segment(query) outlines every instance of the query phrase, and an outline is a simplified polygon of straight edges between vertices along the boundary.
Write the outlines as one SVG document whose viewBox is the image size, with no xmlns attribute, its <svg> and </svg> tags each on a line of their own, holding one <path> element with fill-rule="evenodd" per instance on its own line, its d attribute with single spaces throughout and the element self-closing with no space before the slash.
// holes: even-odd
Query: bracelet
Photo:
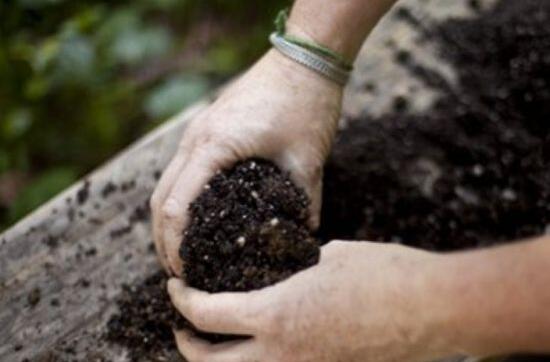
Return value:
<svg viewBox="0 0 550 362">
<path fill-rule="evenodd" d="M 347 83 L 350 75 L 350 70 L 317 54 L 312 51 L 289 41 L 277 33 L 273 32 L 269 37 L 270 41 L 275 48 L 284 55 L 302 65 L 313 70 L 331 80 L 343 86 Z"/>
<path fill-rule="evenodd" d="M 353 68 L 352 64 L 346 61 L 344 57 L 328 48 L 314 42 L 305 40 L 286 34 L 286 25 L 288 18 L 288 8 L 280 11 L 275 20 L 276 31 L 270 35 L 269 39 L 273 46 L 284 55 L 297 62 L 307 67 L 336 82 L 341 85 L 345 85 Z"/>
</svg>

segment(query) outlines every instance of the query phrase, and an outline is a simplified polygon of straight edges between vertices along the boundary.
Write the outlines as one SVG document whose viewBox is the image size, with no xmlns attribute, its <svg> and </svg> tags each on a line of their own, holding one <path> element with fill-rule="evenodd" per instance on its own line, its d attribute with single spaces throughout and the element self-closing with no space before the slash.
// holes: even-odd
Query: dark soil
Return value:
<svg viewBox="0 0 550 362">
<path fill-rule="evenodd" d="M 280 281 L 300 270 L 317 263 L 320 249 L 317 240 L 311 237 L 307 224 L 308 216 L 308 199 L 304 192 L 293 184 L 285 173 L 269 162 L 256 159 L 238 163 L 232 169 L 216 174 L 190 208 L 191 220 L 182 244 L 181 255 L 185 262 L 185 279 L 190 286 L 211 292 L 252 290 L 260 288 Z M 124 345 L 130 350 L 130 359 L 168 357 L 175 347 L 172 334 L 172 328 L 194 328 L 177 313 L 170 303 L 166 290 L 166 277 L 162 272 L 158 272 L 137 287 L 126 286 L 117 304 L 120 310 L 109 322 L 106 338 L 112 342 Z M 207 334 L 194 330 L 199 336 L 215 343 L 239 337 Z"/>
<path fill-rule="evenodd" d="M 326 167 L 323 212 L 321 234 L 324 239 L 339 238 L 366 240 L 393 241 L 432 250 L 452 250 L 483 246 L 543 234 L 550 224 L 550 52 L 550 2 L 542 0 L 513 1 L 503 0 L 494 9 L 483 12 L 475 19 L 452 20 L 420 29 L 425 38 L 437 42 L 441 56 L 453 65 L 457 73 L 457 84 L 449 84 L 436 72 L 417 63 L 412 54 L 402 60 L 405 66 L 440 93 L 440 98 L 424 115 L 397 112 L 375 119 L 368 117 L 351 121 L 349 128 L 341 132 Z M 405 9 L 397 14 L 415 27 L 420 23 Z"/>
<path fill-rule="evenodd" d="M 440 73 L 417 62 L 413 54 L 396 48 L 396 60 L 440 94 L 438 101 L 424 114 L 410 114 L 407 97 L 396 98 L 394 111 L 379 118 L 366 116 L 350 121 L 350 126 L 340 133 L 325 171 L 324 207 L 319 237 L 327 241 L 333 238 L 397 242 L 432 250 L 457 250 L 501 243 L 548 232 L 550 228 L 550 32 L 550 2 L 545 0 L 503 0 L 491 10 L 480 10 L 475 18 L 433 23 L 426 27 L 405 9 L 398 13 L 400 18 L 418 29 L 425 39 L 437 45 L 441 56 L 456 68 L 456 82 L 451 84 Z M 318 249 L 305 228 L 307 200 L 304 195 L 271 165 L 256 161 L 256 168 L 251 170 L 251 163 L 242 163 L 226 173 L 217 175 L 192 207 L 193 218 L 180 254 L 187 262 L 185 278 L 190 285 L 213 292 L 225 290 L 246 290 L 271 284 L 317 261 Z M 160 273 L 130 292 L 125 291 L 119 304 L 122 312 L 110 322 L 111 340 L 129 347 L 133 356 L 151 356 L 150 351 L 169 351 L 174 349 L 170 329 L 178 319 L 167 302 L 162 278 Z M 376 84 L 368 83 L 364 88 L 376 90 Z M 479 9 L 477 2 L 471 1 L 472 8 Z"/>
<path fill-rule="evenodd" d="M 184 320 L 173 307 L 166 291 L 166 284 L 167 278 L 163 271 L 159 271 L 137 286 L 124 286 L 123 291 L 117 302 L 120 312 L 114 315 L 109 321 L 107 327 L 106 340 L 124 346 L 129 350 L 130 361 L 169 360 L 174 354 L 176 347 L 172 331 L 186 325 Z"/>
<path fill-rule="evenodd" d="M 190 286 L 210 292 L 233 291 L 243 291 L 261 288 L 277 282 L 300 270 L 317 263 L 319 256 L 319 243 L 311 237 L 307 226 L 308 212 L 308 199 L 304 192 L 293 184 L 285 173 L 272 164 L 260 159 L 240 163 L 230 170 L 216 175 L 206 186 L 204 191 L 190 207 L 192 218 L 189 226 L 185 232 L 180 254 L 185 263 L 185 279 Z"/>
</svg>

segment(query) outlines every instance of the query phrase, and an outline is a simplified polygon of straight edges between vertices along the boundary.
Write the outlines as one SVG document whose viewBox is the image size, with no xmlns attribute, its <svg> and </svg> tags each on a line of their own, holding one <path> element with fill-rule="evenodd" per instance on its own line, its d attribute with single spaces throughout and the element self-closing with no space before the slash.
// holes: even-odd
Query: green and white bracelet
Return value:
<svg viewBox="0 0 550 362">
<path fill-rule="evenodd" d="M 321 45 L 292 36 L 286 34 L 286 22 L 288 18 L 288 11 L 284 10 L 280 12 L 275 21 L 276 31 L 271 34 L 269 39 L 274 48 L 287 57 L 308 68 L 343 86 L 347 83 L 353 66 L 337 53 Z"/>
</svg>

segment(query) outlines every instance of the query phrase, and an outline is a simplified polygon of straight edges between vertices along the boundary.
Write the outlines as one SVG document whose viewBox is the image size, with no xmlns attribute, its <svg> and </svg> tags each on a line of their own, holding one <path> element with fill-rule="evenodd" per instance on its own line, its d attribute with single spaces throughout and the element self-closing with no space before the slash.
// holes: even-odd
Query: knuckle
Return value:
<svg viewBox="0 0 550 362">
<path fill-rule="evenodd" d="M 196 328 L 201 329 L 206 329 L 208 325 L 207 323 L 207 319 L 208 313 L 206 312 L 206 308 L 205 308 L 201 305 L 190 305 L 188 311 L 189 316 L 188 316 L 190 320 Z"/>
<path fill-rule="evenodd" d="M 208 131 L 204 131 L 206 132 L 201 132 L 196 135 L 195 138 L 196 145 L 199 147 L 203 146 L 207 147 L 211 147 L 218 144 L 222 139 L 216 132 Z"/>
<path fill-rule="evenodd" d="M 231 148 L 225 140 L 215 141 L 217 140 L 212 140 L 208 143 L 204 143 L 196 147 L 195 152 L 195 157 L 207 160 L 209 161 L 204 164 L 205 169 L 206 167 L 211 172 L 216 171 L 225 164 L 229 162 L 233 158 L 235 153 L 231 152 Z"/>
<path fill-rule="evenodd" d="M 178 201 L 172 198 L 170 198 L 164 202 L 160 211 L 162 218 L 171 221 L 178 221 L 182 219 L 183 215 L 183 208 Z"/>
<path fill-rule="evenodd" d="M 191 147 L 191 142 L 189 139 L 189 137 L 183 137 L 179 144 L 178 144 L 176 152 L 177 155 L 181 155 L 185 154 L 190 151 Z"/>
<path fill-rule="evenodd" d="M 334 240 L 324 246 L 321 250 L 322 256 L 328 256 L 337 255 L 343 252 L 346 242 L 345 242 L 338 240 Z"/>
</svg>

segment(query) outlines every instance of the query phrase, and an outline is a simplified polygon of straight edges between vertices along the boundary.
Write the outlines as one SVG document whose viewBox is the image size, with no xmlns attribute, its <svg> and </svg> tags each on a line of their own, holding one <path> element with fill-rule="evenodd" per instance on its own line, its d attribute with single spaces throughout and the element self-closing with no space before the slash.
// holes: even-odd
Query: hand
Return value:
<svg viewBox="0 0 550 362">
<path fill-rule="evenodd" d="M 280 283 L 260 290 L 243 293 L 226 293 L 210 294 L 187 287 L 178 279 L 170 279 L 167 289 L 176 308 L 200 330 L 209 332 L 253 336 L 249 339 L 218 344 L 210 344 L 193 336 L 187 331 L 175 331 L 179 351 L 191 362 L 259 362 L 396 361 L 424 361 L 445 356 L 449 351 L 440 331 L 432 322 L 432 317 L 441 315 L 438 311 L 428 308 L 422 300 L 435 297 L 434 293 L 425 292 L 424 267 L 440 257 L 434 254 L 397 245 L 369 243 L 333 242 L 323 247 L 319 264 L 303 271 Z"/>
<path fill-rule="evenodd" d="M 163 174 L 151 199 L 154 238 L 158 254 L 164 267 L 171 270 L 175 275 L 181 275 L 182 266 L 178 251 L 188 219 L 187 212 L 189 204 L 199 195 L 203 187 L 217 170 L 229 167 L 237 161 L 256 156 L 272 160 L 284 170 L 289 171 L 294 181 L 306 191 L 311 199 L 311 228 L 317 228 L 321 205 L 322 169 L 325 159 L 329 152 L 336 129 L 341 110 L 342 88 L 329 80 L 271 50 L 254 66 L 224 92 L 217 101 L 189 124 L 174 158 Z"/>
</svg>

